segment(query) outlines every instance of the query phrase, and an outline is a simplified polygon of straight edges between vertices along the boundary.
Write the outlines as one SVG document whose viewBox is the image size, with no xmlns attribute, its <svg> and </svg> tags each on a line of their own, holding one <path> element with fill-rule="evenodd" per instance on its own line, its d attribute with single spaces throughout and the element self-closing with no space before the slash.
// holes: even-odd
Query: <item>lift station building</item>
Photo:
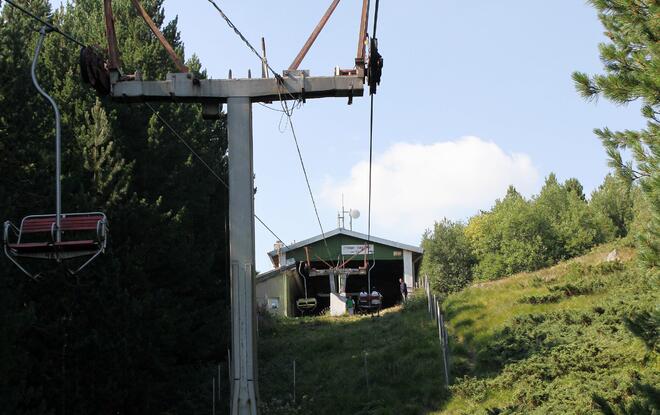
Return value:
<svg viewBox="0 0 660 415">
<path fill-rule="evenodd" d="M 370 290 L 365 267 L 371 270 L 371 285 L 383 295 L 383 307 L 390 307 L 400 301 L 399 278 L 404 278 L 410 292 L 416 286 L 418 279 L 418 271 L 423 252 L 421 248 L 381 238 L 342 228 L 325 233 L 325 239 L 320 235 L 286 246 L 280 243 L 275 244 L 275 249 L 268 254 L 275 269 L 256 275 L 256 298 L 259 306 L 268 309 L 271 313 L 292 317 L 302 315 L 296 306 L 296 301 L 302 298 L 315 298 L 318 304 L 313 312 L 317 314 L 329 307 L 331 293 L 345 292 L 349 295 L 356 296 L 364 289 Z M 305 265 L 309 262 L 311 268 L 324 275 L 311 275 L 305 272 Z M 339 266 L 338 272 L 327 272 Z"/>
</svg>

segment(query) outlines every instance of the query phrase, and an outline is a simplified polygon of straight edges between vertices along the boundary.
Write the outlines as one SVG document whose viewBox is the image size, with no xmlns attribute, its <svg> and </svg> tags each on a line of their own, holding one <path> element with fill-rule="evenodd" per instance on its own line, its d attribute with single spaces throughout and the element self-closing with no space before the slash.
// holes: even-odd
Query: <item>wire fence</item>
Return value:
<svg viewBox="0 0 660 415">
<path fill-rule="evenodd" d="M 436 295 L 431 292 L 430 281 L 427 274 L 424 278 L 424 287 L 427 300 L 428 310 L 430 317 L 436 321 L 437 325 L 439 341 L 443 357 L 444 375 L 445 384 L 448 388 L 450 384 L 450 352 L 448 342 L 448 335 L 443 314 L 441 310 L 440 303 Z"/>
</svg>

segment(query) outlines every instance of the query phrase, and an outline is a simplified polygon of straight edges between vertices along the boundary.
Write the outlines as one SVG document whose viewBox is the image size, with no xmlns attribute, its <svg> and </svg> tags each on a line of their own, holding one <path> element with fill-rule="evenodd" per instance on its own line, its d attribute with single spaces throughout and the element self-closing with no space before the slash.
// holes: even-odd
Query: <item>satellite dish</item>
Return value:
<svg viewBox="0 0 660 415">
<path fill-rule="evenodd" d="M 360 213 L 359 210 L 351 210 L 350 212 L 350 216 L 354 219 L 358 219 L 360 217 Z"/>
</svg>

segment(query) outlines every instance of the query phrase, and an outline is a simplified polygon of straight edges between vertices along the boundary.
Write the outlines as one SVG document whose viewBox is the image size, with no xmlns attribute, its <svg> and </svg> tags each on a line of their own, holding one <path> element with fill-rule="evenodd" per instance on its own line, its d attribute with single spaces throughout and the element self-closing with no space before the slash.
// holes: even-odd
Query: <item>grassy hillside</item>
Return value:
<svg viewBox="0 0 660 415">
<path fill-rule="evenodd" d="M 596 249 L 587 255 L 538 272 L 519 274 L 507 279 L 476 285 L 447 299 L 444 304 L 452 351 L 452 387 L 447 391 L 442 384 L 442 367 L 435 323 L 428 318 L 423 298 L 416 299 L 407 307 L 393 309 L 378 318 L 354 317 L 283 320 L 263 320 L 260 324 L 260 380 L 261 394 L 268 414 L 508 414 L 644 414 L 659 406 L 660 362 L 658 358 L 658 275 L 643 275 L 630 260 L 634 252 L 626 248 L 618 249 L 623 263 L 603 263 L 605 256 L 614 247 L 610 244 Z M 297 366 L 296 403 L 292 399 L 294 358 Z"/>
<path fill-rule="evenodd" d="M 643 275 L 629 259 L 634 255 L 630 249 L 619 249 L 622 263 L 609 263 L 602 261 L 614 246 L 610 244 L 596 249 L 587 255 L 534 273 L 524 273 L 503 280 L 477 285 L 447 299 L 444 306 L 452 342 L 452 374 L 455 378 L 450 400 L 439 413 L 456 414 L 492 413 L 557 414 L 592 414 L 596 413 L 633 414 L 652 413 L 651 407 L 658 409 L 660 374 L 658 354 L 658 327 L 659 315 L 658 276 Z"/>
<path fill-rule="evenodd" d="M 435 322 L 426 315 L 426 305 L 420 297 L 405 307 L 395 307 L 376 317 L 324 317 L 261 321 L 259 350 L 260 366 L 260 391 L 265 406 L 263 414 L 316 414 L 320 415 L 351 414 L 415 414 L 426 413 L 438 408 L 448 395 L 442 384 L 442 366 Z M 296 402 L 293 404 L 293 363 L 296 359 Z"/>
</svg>

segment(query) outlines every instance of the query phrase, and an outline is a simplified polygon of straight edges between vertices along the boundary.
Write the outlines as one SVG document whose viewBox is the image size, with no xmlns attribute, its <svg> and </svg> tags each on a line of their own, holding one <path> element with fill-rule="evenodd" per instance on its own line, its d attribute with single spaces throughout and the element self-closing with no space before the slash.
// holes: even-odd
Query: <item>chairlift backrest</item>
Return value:
<svg viewBox="0 0 660 415">
<path fill-rule="evenodd" d="M 5 222 L 3 239 L 5 255 L 26 274 L 34 278 L 36 277 L 17 261 L 21 257 L 62 260 L 86 256 L 91 256 L 83 265 L 70 272 L 75 273 L 81 270 L 106 249 L 108 226 L 105 214 L 98 212 L 62 214 L 60 218 L 59 239 L 57 235 L 57 214 L 26 216 L 21 222 L 20 228 L 16 228 L 9 222 Z"/>
<path fill-rule="evenodd" d="M 84 213 L 62 214 L 60 220 L 60 231 L 87 231 L 96 230 L 100 221 L 105 221 L 105 215 L 102 213 Z M 23 234 L 51 232 L 56 222 L 56 215 L 52 214 L 50 215 L 33 215 L 25 217 L 21 223 L 21 233 Z"/>
</svg>

